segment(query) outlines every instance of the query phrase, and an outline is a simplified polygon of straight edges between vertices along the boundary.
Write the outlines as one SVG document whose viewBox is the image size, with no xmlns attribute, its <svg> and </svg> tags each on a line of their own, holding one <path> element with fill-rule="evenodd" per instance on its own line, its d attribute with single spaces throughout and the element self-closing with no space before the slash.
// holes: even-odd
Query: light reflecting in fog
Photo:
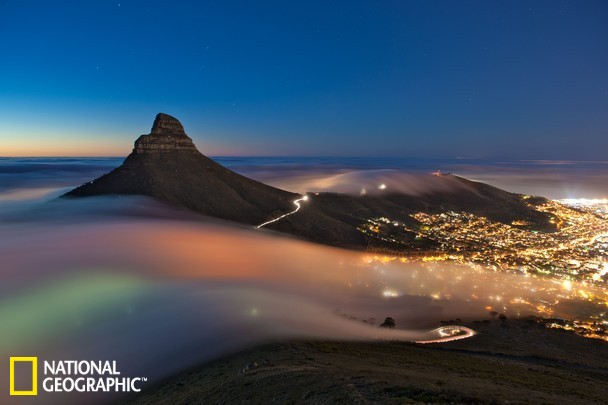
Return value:
<svg viewBox="0 0 608 405">
<path fill-rule="evenodd" d="M 0 326 L 0 352 L 4 355 L 34 355 L 49 359 L 116 359 L 125 375 L 144 374 L 153 380 L 245 346 L 280 337 L 314 337 L 348 339 L 420 339 L 441 320 L 460 318 L 467 320 L 484 319 L 491 309 L 512 316 L 535 314 L 567 317 L 596 315 L 606 310 L 607 293 L 599 287 L 573 281 L 565 286 L 562 281 L 492 271 L 477 265 L 458 265 L 444 261 L 426 262 L 336 249 L 261 233 L 245 227 L 212 221 L 189 213 L 173 210 L 145 198 L 131 197 L 42 202 L 56 196 L 60 191 L 37 181 L 35 189 L 5 190 L 0 198 Z M 362 180 L 371 192 L 380 193 L 397 188 L 402 176 L 382 171 L 361 176 L 348 175 L 336 183 L 360 193 Z M 377 327 L 388 315 L 396 320 L 398 330 L 385 330 Z M 408 189 L 424 192 L 425 183 L 417 183 L 419 175 L 411 176 Z M 0 368 L 0 379 L 7 380 L 6 368 Z"/>
<path fill-rule="evenodd" d="M 487 316 L 488 307 L 512 315 L 538 313 L 543 305 L 554 315 L 570 315 L 596 311 L 596 306 L 588 301 L 572 299 L 560 294 L 564 288 L 550 280 L 494 272 L 478 267 L 455 266 L 446 262 L 418 263 L 402 258 L 377 256 L 325 247 L 304 242 L 260 234 L 250 229 L 193 221 L 135 219 L 115 214 L 135 204 L 154 204 L 146 199 L 88 199 L 84 212 L 74 209 L 78 201 L 59 202 L 34 220 L 4 223 L 0 232 L 0 254 L 3 259 L 0 307 L 0 324 L 9 326 L 2 335 L 2 353 L 37 353 L 40 357 L 109 358 L 120 360 L 125 371 L 156 370 L 149 377 L 157 377 L 249 344 L 279 336 L 310 336 L 349 339 L 365 338 L 418 339 L 444 318 L 482 319 Z M 387 315 L 396 320 L 399 331 L 387 331 L 370 324 L 380 323 Z M 76 211 L 78 221 L 69 220 Z M 580 288 L 573 282 L 568 290 Z"/>
</svg>

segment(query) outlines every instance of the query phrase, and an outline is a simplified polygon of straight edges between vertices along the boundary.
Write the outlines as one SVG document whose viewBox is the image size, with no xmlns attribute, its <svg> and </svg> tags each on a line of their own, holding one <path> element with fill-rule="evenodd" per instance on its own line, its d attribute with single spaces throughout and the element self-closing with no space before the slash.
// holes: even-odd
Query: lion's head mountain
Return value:
<svg viewBox="0 0 608 405">
<path fill-rule="evenodd" d="M 352 195 L 329 192 L 316 193 L 313 189 L 297 212 L 264 227 L 318 243 L 354 249 L 379 248 L 397 251 L 433 248 L 431 241 L 417 240 L 416 233 L 411 231 L 420 225 L 411 215 L 417 212 L 435 213 L 450 211 L 467 212 L 507 224 L 518 222 L 525 223 L 528 228 L 544 231 L 554 231 L 550 215 L 534 209 L 534 205 L 520 196 L 488 185 L 448 174 L 439 176 L 428 176 L 428 182 L 446 182 L 449 187 L 430 187 L 428 193 L 412 195 L 387 189 L 382 194 Z M 65 194 L 63 198 L 80 198 L 104 195 L 140 195 L 152 197 L 167 204 L 208 216 L 252 226 L 256 226 L 294 211 L 294 202 L 303 195 L 279 189 L 241 175 L 217 163 L 200 152 L 177 119 L 160 112 L 155 119 L 150 133 L 137 138 L 131 153 L 120 166 L 108 173 Z M 404 231 L 399 242 L 378 238 L 360 231 L 370 218 L 388 217 L 409 225 L 410 231 Z"/>
</svg>

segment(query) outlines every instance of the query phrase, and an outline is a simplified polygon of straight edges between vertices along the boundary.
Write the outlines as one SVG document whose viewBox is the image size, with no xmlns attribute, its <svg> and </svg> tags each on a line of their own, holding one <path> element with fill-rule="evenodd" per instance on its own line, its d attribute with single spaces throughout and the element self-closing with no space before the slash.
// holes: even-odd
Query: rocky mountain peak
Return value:
<svg viewBox="0 0 608 405">
<path fill-rule="evenodd" d="M 151 132 L 151 135 L 186 135 L 183 127 L 181 123 L 175 118 L 167 114 L 162 113 L 158 113 L 155 118 Z"/>
<path fill-rule="evenodd" d="M 138 154 L 151 154 L 155 155 L 168 152 L 183 151 L 198 152 L 191 138 L 187 136 L 182 125 L 179 120 L 167 114 L 159 113 L 156 117 L 153 124 L 152 129 L 150 134 L 140 136 L 135 142 L 133 153 Z"/>
</svg>

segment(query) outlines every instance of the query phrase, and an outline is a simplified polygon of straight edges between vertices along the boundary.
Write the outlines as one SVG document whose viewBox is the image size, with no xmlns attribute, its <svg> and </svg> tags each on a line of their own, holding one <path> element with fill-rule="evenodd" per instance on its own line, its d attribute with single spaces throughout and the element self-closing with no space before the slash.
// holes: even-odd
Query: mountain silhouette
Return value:
<svg viewBox="0 0 608 405">
<path fill-rule="evenodd" d="M 80 197 L 111 194 L 124 195 L 130 194 L 151 196 L 172 205 L 184 207 L 202 214 L 252 225 L 259 224 L 266 220 L 273 214 L 292 210 L 294 200 L 297 195 L 264 184 L 240 175 L 218 164 L 199 152 L 179 121 L 173 117 L 160 112 L 156 117 L 150 134 L 140 136 L 135 142 L 133 150 L 121 166 L 93 181 L 85 184 L 67 193 L 65 197 Z"/>
<path fill-rule="evenodd" d="M 434 191 L 420 195 L 389 192 L 378 195 L 352 195 L 333 193 L 310 193 L 305 196 L 276 188 L 246 177 L 224 167 L 200 153 L 178 119 L 160 112 L 156 117 L 150 134 L 140 136 L 135 142 L 133 151 L 118 168 L 65 194 L 62 198 L 74 198 L 104 195 L 146 195 L 174 206 L 188 209 L 204 215 L 256 226 L 265 223 L 264 227 L 319 243 L 348 248 L 361 249 L 372 247 L 382 247 L 399 250 L 404 246 L 363 234 L 360 229 L 371 218 L 386 217 L 415 228 L 420 225 L 411 215 L 417 212 L 438 213 L 449 211 L 463 211 L 508 224 L 516 220 L 523 220 L 532 228 L 542 231 L 554 231 L 550 215 L 536 210 L 520 196 L 483 183 L 474 182 L 454 175 L 429 176 L 428 182 L 441 182 L 447 187 L 432 187 Z M 422 240 L 420 249 L 433 248 L 432 243 L 426 246 Z M 533 201 L 540 203 L 546 200 L 539 197 Z M 412 241 L 416 239 L 416 234 L 410 231 Z M 274 222 L 269 222 L 279 217 L 283 218 Z"/>
</svg>

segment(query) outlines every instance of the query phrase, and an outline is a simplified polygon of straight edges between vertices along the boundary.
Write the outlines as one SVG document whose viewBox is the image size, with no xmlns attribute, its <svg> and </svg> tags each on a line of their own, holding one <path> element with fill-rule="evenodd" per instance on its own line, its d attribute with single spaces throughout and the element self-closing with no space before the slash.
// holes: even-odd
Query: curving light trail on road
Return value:
<svg viewBox="0 0 608 405">
<path fill-rule="evenodd" d="M 474 336 L 476 332 L 468 327 L 451 325 L 438 328 L 428 333 L 437 334 L 441 337 L 435 339 L 414 341 L 414 343 L 424 344 L 435 343 L 441 343 L 464 339 Z M 463 332 L 465 333 L 458 333 Z"/>
<path fill-rule="evenodd" d="M 256 226 L 256 229 L 259 229 L 267 225 L 278 221 L 286 217 L 295 213 L 300 210 L 301 206 L 300 202 L 302 201 L 306 201 L 308 200 L 308 196 L 306 195 L 301 198 L 297 199 L 293 201 L 294 205 L 296 205 L 296 209 L 290 212 L 268 221 Z"/>
</svg>

